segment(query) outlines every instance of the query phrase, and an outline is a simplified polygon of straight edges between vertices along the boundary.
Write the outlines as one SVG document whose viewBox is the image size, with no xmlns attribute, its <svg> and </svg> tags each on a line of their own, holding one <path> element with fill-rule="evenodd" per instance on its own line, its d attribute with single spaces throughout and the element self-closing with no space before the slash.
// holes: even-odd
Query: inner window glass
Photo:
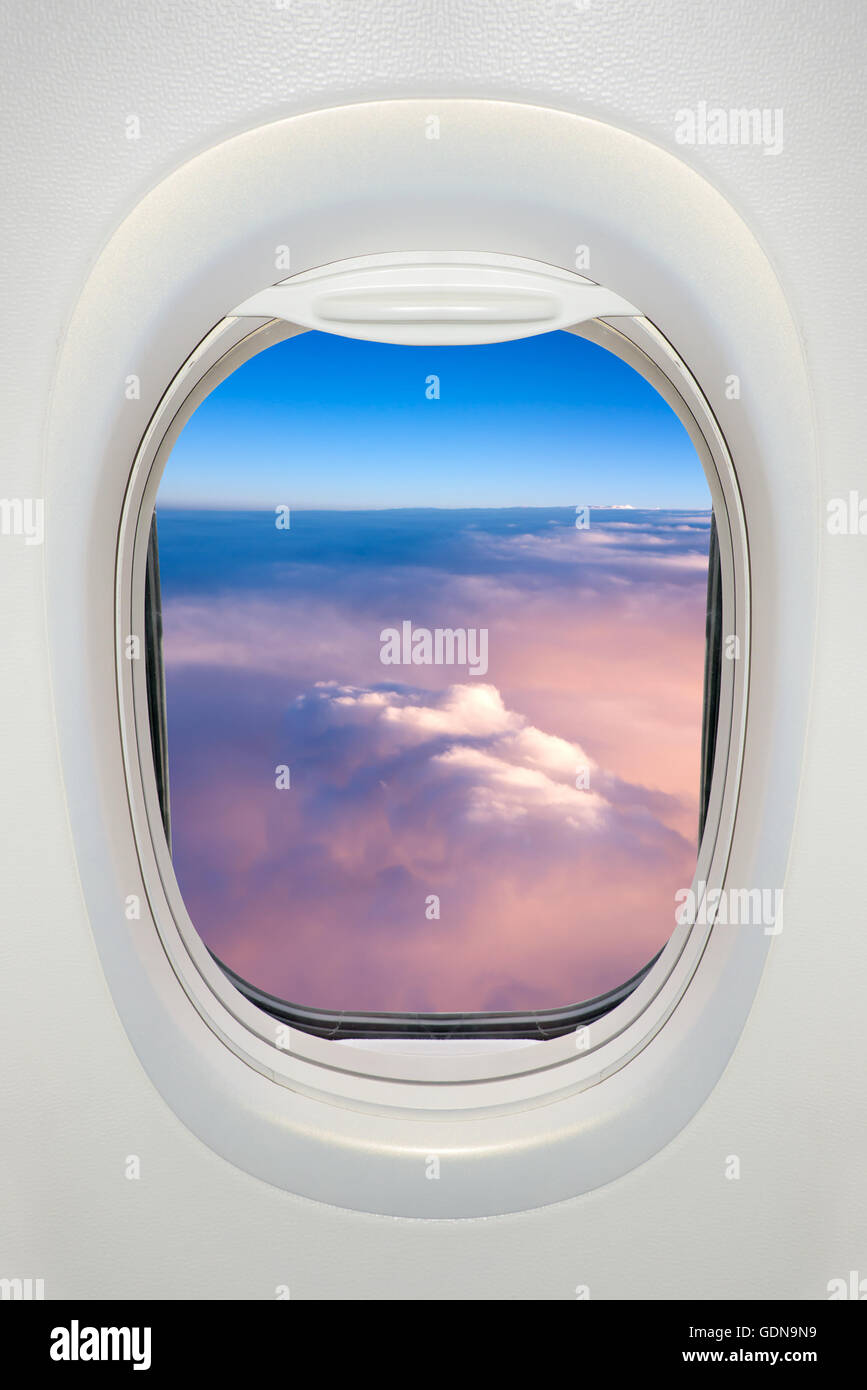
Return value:
<svg viewBox="0 0 867 1390">
<path fill-rule="evenodd" d="M 174 871 L 190 918 L 207 946 L 242 989 L 274 1012 L 329 1036 L 432 1029 L 547 1037 L 611 1007 L 635 985 L 675 928 L 676 893 L 692 883 L 713 745 L 714 691 L 706 689 L 708 638 L 718 639 L 706 605 L 720 601 L 710 493 L 700 460 L 680 420 L 644 377 L 607 350 L 568 331 L 474 347 L 396 347 L 307 331 L 270 347 L 235 370 L 194 412 L 171 452 L 160 484 L 150 554 L 147 607 L 150 728 Z"/>
</svg>

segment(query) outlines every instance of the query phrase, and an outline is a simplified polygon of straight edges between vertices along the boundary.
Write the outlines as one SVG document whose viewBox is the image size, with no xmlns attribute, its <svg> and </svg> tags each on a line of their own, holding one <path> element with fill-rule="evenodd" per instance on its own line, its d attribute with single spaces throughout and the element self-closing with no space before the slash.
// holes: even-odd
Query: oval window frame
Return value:
<svg viewBox="0 0 867 1390">
<path fill-rule="evenodd" d="M 269 1079 L 319 1100 L 337 1101 L 362 1109 L 438 1113 L 501 1113 L 582 1091 L 620 1070 L 651 1041 L 676 1008 L 698 966 L 711 931 L 699 897 L 696 922 L 675 927 L 647 975 L 628 997 L 600 1018 L 574 1033 L 518 1047 L 489 1039 L 483 1048 L 464 1040 L 371 1042 L 361 1049 L 281 1024 L 237 990 L 208 950 L 186 911 L 163 834 L 149 729 L 145 663 L 125 659 L 127 634 L 143 632 L 146 561 L 151 518 L 162 472 L 175 441 L 195 409 L 226 377 L 257 353 L 306 329 L 275 319 L 252 320 L 229 315 L 216 325 L 175 374 L 148 426 L 135 455 L 121 517 L 116 580 L 116 664 L 123 753 L 130 808 L 144 887 L 162 945 L 187 995 L 209 1027 L 237 1056 Z M 673 346 L 647 318 L 597 319 L 564 328 L 614 352 L 647 379 L 683 422 L 704 468 L 717 520 L 722 578 L 723 632 L 740 640 L 740 660 L 722 662 L 716 750 L 706 822 L 692 884 L 710 892 L 723 888 L 737 805 L 749 683 L 749 555 L 743 509 L 734 464 L 723 433 L 702 390 Z"/>
</svg>

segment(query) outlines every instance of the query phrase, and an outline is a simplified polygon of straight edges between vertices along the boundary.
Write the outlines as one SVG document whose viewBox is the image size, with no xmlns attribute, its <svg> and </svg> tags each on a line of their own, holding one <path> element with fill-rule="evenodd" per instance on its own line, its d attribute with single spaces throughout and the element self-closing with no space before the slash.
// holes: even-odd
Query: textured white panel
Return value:
<svg viewBox="0 0 867 1390">
<path fill-rule="evenodd" d="M 45 1277 L 47 1296 L 266 1298 L 283 1282 L 299 1297 L 567 1298 L 584 1282 L 596 1297 L 823 1297 L 828 1278 L 867 1267 L 864 1171 L 867 941 L 861 885 L 867 805 L 867 744 L 864 740 L 867 540 L 824 538 L 823 611 L 800 812 L 786 888 L 786 917 L 739 1050 L 706 1106 L 666 1150 L 640 1169 L 587 1197 L 539 1212 L 475 1222 L 414 1223 L 348 1214 L 293 1198 L 235 1170 L 186 1131 L 149 1084 L 128 1043 L 102 977 L 81 899 L 56 751 L 43 617 L 41 551 L 1 546 L 0 730 L 4 741 L 0 817 L 3 1181 L 0 1196 L 0 1272 Z M 777 270 L 805 343 L 815 399 L 824 497 L 866 489 L 863 438 L 865 284 L 864 23 L 860 7 L 838 0 L 804 6 L 590 0 L 531 0 L 275 4 L 265 0 L 121 0 L 120 4 L 7 0 L 3 5 L 3 335 L 1 343 L 2 495 L 40 494 L 41 435 L 58 347 L 83 280 L 106 240 L 148 189 L 189 158 L 232 133 L 300 111 L 379 97 L 482 96 L 527 101 L 597 116 L 670 148 L 718 185 L 754 230 Z M 777 155 L 752 146 L 677 145 L 677 112 L 702 103 L 783 110 L 785 144 Z M 123 1180 L 126 1154 L 142 1155 L 142 1181 Z M 742 1180 L 724 1181 L 725 1155 L 740 1154 Z M 341 162 L 334 156 L 335 207 L 339 205 Z"/>
</svg>

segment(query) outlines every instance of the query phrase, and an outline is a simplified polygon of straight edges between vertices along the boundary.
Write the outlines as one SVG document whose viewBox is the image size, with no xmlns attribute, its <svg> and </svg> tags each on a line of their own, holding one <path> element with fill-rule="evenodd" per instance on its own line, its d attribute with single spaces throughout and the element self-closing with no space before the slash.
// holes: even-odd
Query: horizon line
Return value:
<svg viewBox="0 0 867 1390">
<path fill-rule="evenodd" d="M 438 511 L 550 511 L 555 510 L 573 512 L 577 505 L 572 503 L 532 504 L 519 503 L 494 505 L 468 504 L 435 505 L 429 504 L 415 504 L 403 506 L 349 505 L 312 505 L 298 506 L 286 503 L 273 503 L 210 502 L 206 504 L 192 501 L 158 501 L 155 510 L 170 511 L 211 511 L 276 512 L 278 507 L 287 506 L 292 513 L 331 512 L 370 512 L 415 511 L 419 512 Z M 580 503 L 579 508 L 587 507 L 590 511 L 684 511 L 712 515 L 713 508 L 692 505 L 650 506 L 628 503 Z"/>
</svg>

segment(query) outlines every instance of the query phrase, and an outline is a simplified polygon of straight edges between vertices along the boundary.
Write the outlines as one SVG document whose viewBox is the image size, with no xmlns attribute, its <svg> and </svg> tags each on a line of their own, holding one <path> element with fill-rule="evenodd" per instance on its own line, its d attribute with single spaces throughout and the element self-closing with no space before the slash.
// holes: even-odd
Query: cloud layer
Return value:
<svg viewBox="0 0 867 1390">
<path fill-rule="evenodd" d="M 438 528 L 382 561 L 382 547 L 360 545 L 353 565 L 311 567 L 297 556 L 256 584 L 234 566 L 215 566 L 211 582 L 163 583 L 175 868 L 192 919 L 207 942 L 234 970 L 275 995 L 323 1008 L 404 1011 L 515 1009 L 558 1007 L 616 986 L 644 965 L 673 930 L 674 890 L 690 883 L 695 862 L 707 540 L 706 514 L 619 514 L 608 526 L 580 534 L 558 515 Z M 486 626 L 491 662 L 484 681 L 448 667 L 382 667 L 378 632 L 404 619 L 426 626 Z M 274 768 L 291 767 L 291 789 L 276 790 Z"/>
</svg>

